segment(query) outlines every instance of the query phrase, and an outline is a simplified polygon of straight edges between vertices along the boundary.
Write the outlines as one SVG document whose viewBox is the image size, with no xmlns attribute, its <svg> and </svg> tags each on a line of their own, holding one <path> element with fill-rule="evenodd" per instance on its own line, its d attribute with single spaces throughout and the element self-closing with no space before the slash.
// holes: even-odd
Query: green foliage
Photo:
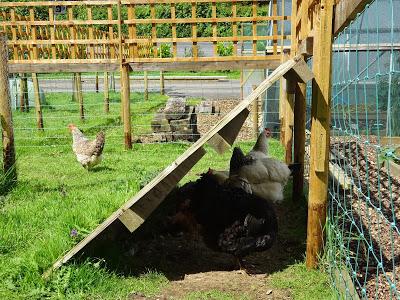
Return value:
<svg viewBox="0 0 400 300">
<path fill-rule="evenodd" d="M 167 58 L 172 57 L 171 48 L 171 44 L 165 43 L 166 44 L 161 44 L 158 50 L 159 54 L 161 58 Z"/>
<path fill-rule="evenodd" d="M 219 56 L 232 56 L 233 54 L 234 47 L 232 42 L 224 43 L 225 42 L 221 42 L 217 43 L 217 52 Z"/>
</svg>

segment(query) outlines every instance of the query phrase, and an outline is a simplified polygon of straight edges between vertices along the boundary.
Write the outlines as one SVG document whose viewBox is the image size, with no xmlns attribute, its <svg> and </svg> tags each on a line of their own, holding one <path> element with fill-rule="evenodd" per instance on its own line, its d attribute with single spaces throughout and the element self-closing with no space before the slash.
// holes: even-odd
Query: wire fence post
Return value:
<svg viewBox="0 0 400 300">
<path fill-rule="evenodd" d="M 76 73 L 76 77 L 75 88 L 76 86 L 75 93 L 78 101 L 79 107 L 80 119 L 83 120 L 85 119 L 84 109 L 84 105 L 82 89 L 82 82 L 81 73 Z"/>
<path fill-rule="evenodd" d="M 44 127 L 43 123 L 43 119 L 41 105 L 40 93 L 39 82 L 38 78 L 36 73 L 32 73 L 32 78 L 34 94 L 35 109 L 37 121 L 37 125 L 38 129 L 43 129 Z"/>
<path fill-rule="evenodd" d="M 147 101 L 148 99 L 148 71 L 144 71 L 144 100 Z"/>
<path fill-rule="evenodd" d="M 124 127 L 124 131 L 125 149 L 132 149 L 132 134 L 131 129 L 130 106 L 130 93 L 129 70 L 129 65 L 123 65 L 121 68 L 121 89 L 123 120 Z"/>
<path fill-rule="evenodd" d="M 160 94 L 163 95 L 164 95 L 165 91 L 164 75 L 164 71 L 160 71 Z"/>
<path fill-rule="evenodd" d="M 309 191 L 307 235 L 306 265 L 308 269 L 317 267 L 319 254 L 322 249 L 324 239 L 323 234 L 326 217 L 326 213 L 328 192 L 328 163 L 330 144 L 330 106 L 331 84 L 332 37 L 332 24 L 334 0 L 322 0 L 319 10 L 319 16 L 315 22 L 315 26 L 313 58 L 313 71 L 315 76 L 312 86 L 312 109 L 311 116 L 312 120 L 310 150 L 310 168 Z"/>
<path fill-rule="evenodd" d="M 3 167 L 4 173 L 8 175 L 11 180 L 17 180 L 17 174 L 15 166 L 15 155 L 14 136 L 12 119 L 11 106 L 11 100 L 9 88 L 8 57 L 8 50 L 6 42 L 6 36 L 0 32 L 0 112 L 2 131 L 3 159 Z"/>
<path fill-rule="evenodd" d="M 104 111 L 105 113 L 109 113 L 109 79 L 108 72 L 104 72 Z"/>
<path fill-rule="evenodd" d="M 96 93 L 99 93 L 99 77 L 98 72 L 96 72 L 95 79 L 95 89 Z"/>
<path fill-rule="evenodd" d="M 27 106 L 27 99 L 26 99 L 28 95 L 27 85 L 27 81 L 26 74 L 22 73 L 20 73 L 20 79 L 19 94 L 20 104 L 19 102 L 21 112 L 29 111 L 29 103 Z"/>
</svg>

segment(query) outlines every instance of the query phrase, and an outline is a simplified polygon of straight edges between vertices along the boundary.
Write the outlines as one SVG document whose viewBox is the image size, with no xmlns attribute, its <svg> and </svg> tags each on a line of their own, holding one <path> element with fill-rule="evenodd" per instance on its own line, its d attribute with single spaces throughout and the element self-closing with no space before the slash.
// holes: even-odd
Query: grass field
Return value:
<svg viewBox="0 0 400 300">
<path fill-rule="evenodd" d="M 122 276 L 106 270 L 102 262 L 94 260 L 77 265 L 69 265 L 54 273 L 47 281 L 40 276 L 53 262 L 85 236 L 122 204 L 186 149 L 190 146 L 184 143 L 166 144 L 135 144 L 132 151 L 124 151 L 122 143 L 122 135 L 119 116 L 119 94 L 111 94 L 110 115 L 105 115 L 102 110 L 102 96 L 91 93 L 85 94 L 86 120 L 83 124 L 79 119 L 77 104 L 70 101 L 70 94 L 47 94 L 48 106 L 44 108 L 45 132 L 36 132 L 34 111 L 28 113 L 14 112 L 14 117 L 17 152 L 18 183 L 13 190 L 0 198 L 0 299 L 125 299 L 131 292 L 139 292 L 149 296 L 156 294 L 169 283 L 165 275 L 153 269 L 139 276 Z M 333 299 L 326 275 L 320 272 L 307 272 L 302 261 L 294 265 L 275 274 L 268 279 L 273 286 L 280 289 L 289 289 L 294 299 Z M 100 128 L 106 131 L 106 146 L 104 152 L 104 163 L 89 173 L 77 163 L 71 149 L 71 138 L 65 126 L 72 122 L 85 129 L 85 133 L 92 138 Z M 133 124 L 144 125 L 134 127 L 135 134 L 148 132 L 152 113 L 165 103 L 166 97 L 151 93 L 149 102 L 141 102 L 141 94 L 132 94 Z M 207 154 L 184 179 L 184 181 L 196 178 L 195 174 L 206 170 L 210 167 L 226 168 L 231 153 L 220 156 L 207 146 Z M 214 291 L 195 293 L 187 294 L 187 299 L 233 299 L 229 293 Z M 271 154 L 276 157 L 283 158 L 283 149 L 276 140 L 271 143 Z M 240 143 L 241 147 L 246 150 L 251 147 L 251 143 Z M 71 230 L 77 230 L 77 236 L 71 236 Z"/>
</svg>

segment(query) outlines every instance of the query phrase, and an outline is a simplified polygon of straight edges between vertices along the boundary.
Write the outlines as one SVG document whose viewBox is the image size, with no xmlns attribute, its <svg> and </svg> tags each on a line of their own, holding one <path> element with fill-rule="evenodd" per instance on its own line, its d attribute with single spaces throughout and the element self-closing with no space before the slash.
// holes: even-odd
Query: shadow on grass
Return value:
<svg viewBox="0 0 400 300">
<path fill-rule="evenodd" d="M 135 276 L 143 273 L 150 269 L 162 272 L 170 280 L 180 280 L 187 274 L 192 274 L 211 271 L 229 271 L 239 269 L 236 260 L 231 255 L 210 250 L 203 243 L 200 238 L 188 236 L 182 233 L 173 235 L 166 230 L 165 221 L 174 209 L 176 204 L 172 193 L 167 198 L 154 212 L 137 231 L 131 235 L 121 222 L 117 221 L 110 226 L 98 237 L 91 242 L 80 257 L 82 259 L 93 257 L 104 259 L 108 268 L 120 274 Z M 306 234 L 306 221 L 307 205 L 304 199 L 295 203 L 288 199 L 276 208 L 279 222 L 279 231 L 277 241 L 273 247 L 265 252 L 255 253 L 245 258 L 245 266 L 248 273 L 257 274 L 269 274 L 280 271 L 304 258 Z M 290 183 L 286 188 L 291 190 Z"/>
</svg>

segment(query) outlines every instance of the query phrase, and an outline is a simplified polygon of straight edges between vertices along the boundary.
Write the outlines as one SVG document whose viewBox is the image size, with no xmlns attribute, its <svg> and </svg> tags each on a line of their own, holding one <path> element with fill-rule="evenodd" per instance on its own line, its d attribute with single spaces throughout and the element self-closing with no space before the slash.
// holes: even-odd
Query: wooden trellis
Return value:
<svg viewBox="0 0 400 300">
<path fill-rule="evenodd" d="M 107 0 L 105 1 L 62 1 L 14 2 L 0 3 L 0 27 L 7 33 L 10 50 L 10 72 L 30 72 L 34 66 L 37 72 L 51 72 L 59 70 L 61 64 L 65 71 L 79 71 L 79 64 L 82 64 L 81 69 L 87 71 L 93 69 L 100 71 L 118 70 L 120 63 L 128 63 L 135 69 L 146 69 L 147 64 L 157 64 L 158 69 L 174 68 L 181 63 L 182 67 L 195 69 L 194 63 L 202 62 L 208 68 L 215 69 L 252 63 L 256 67 L 278 67 L 284 40 L 291 39 L 284 34 L 282 29 L 279 34 L 277 24 L 291 18 L 289 16 L 277 15 L 277 1 L 273 2 L 273 16 L 257 15 L 258 7 L 270 2 L 266 0 L 251 1 L 252 9 L 251 16 L 239 16 L 238 6 L 245 0 L 202 0 L 198 1 L 188 0 L 154 0 L 150 1 L 138 0 Z M 217 46 L 219 42 L 232 43 L 234 51 L 231 56 L 218 56 Z M 272 35 L 257 35 L 257 25 L 273 23 L 274 30 Z M 213 48 L 213 55 L 209 57 L 201 56 L 198 49 L 200 43 L 210 43 Z M 257 53 L 258 41 L 272 41 L 272 53 Z M 178 5 L 189 5 L 191 10 L 191 18 L 178 17 L 177 10 Z M 191 45 L 191 57 L 179 57 L 178 46 L 184 43 Z M 231 3 L 231 16 L 222 16 L 218 9 L 219 3 Z M 212 14 L 208 17 L 198 17 L 198 4 L 210 6 Z M 158 49 L 163 43 L 171 46 L 171 57 L 160 57 Z M 156 27 L 165 25 L 172 29 L 169 37 L 158 36 Z M 211 28 L 211 36 L 199 36 L 198 24 L 205 24 Z M 238 50 L 243 42 L 252 43 L 252 50 L 249 54 L 241 55 Z M 219 36 L 218 29 L 221 24 L 230 25 L 232 29 L 230 35 Z M 252 23 L 251 35 L 241 35 L 239 28 L 245 23 Z M 156 18 L 156 7 L 162 7 L 168 11 L 168 18 Z M 190 26 L 190 36 L 180 36 L 177 30 L 178 26 Z M 137 16 L 138 7 L 149 6 L 150 12 L 148 17 Z M 138 35 L 139 26 L 150 26 L 147 38 Z M 56 6 L 66 6 L 66 15 L 57 16 L 54 11 Z M 95 19 L 93 13 L 95 9 L 107 11 Z M 84 17 L 77 17 L 77 9 L 85 11 Z M 86 68 L 90 64 L 95 64 L 90 69 Z"/>
</svg>

